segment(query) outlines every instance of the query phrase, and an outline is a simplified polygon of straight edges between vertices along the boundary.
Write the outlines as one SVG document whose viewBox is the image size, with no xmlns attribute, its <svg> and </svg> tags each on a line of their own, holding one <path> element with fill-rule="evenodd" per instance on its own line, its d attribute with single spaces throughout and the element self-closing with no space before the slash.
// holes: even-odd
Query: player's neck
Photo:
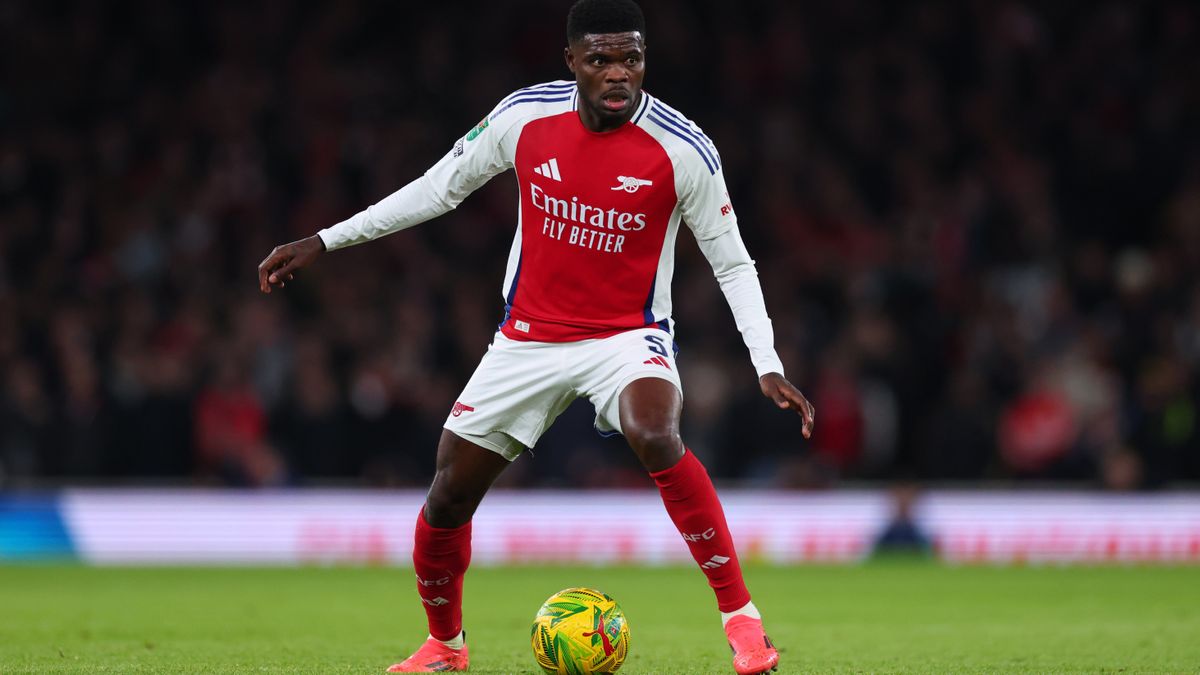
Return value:
<svg viewBox="0 0 1200 675">
<path fill-rule="evenodd" d="M 612 117 L 598 113 L 587 105 L 579 105 L 578 114 L 581 122 L 587 130 L 596 133 L 602 133 L 616 130 L 631 120 L 641 103 L 641 98 L 645 93 L 638 91 L 636 97 L 628 109 L 618 117 Z"/>
</svg>

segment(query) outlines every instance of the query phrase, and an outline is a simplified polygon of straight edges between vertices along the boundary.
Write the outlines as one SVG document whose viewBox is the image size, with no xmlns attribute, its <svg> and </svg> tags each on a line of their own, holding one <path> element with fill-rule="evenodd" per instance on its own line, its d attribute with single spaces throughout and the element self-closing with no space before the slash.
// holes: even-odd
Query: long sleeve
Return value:
<svg viewBox="0 0 1200 675">
<path fill-rule="evenodd" d="M 428 175 L 423 175 L 402 188 L 348 219 L 318 232 L 328 251 L 365 242 L 414 226 L 443 214 L 453 209 L 433 187 Z"/>
<path fill-rule="evenodd" d="M 767 312 L 755 265 L 742 240 L 738 229 L 736 224 L 711 239 L 697 239 L 700 249 L 712 267 L 717 280 L 734 316 L 735 322 L 750 353 L 752 362 L 759 377 L 772 372 L 784 374 L 783 365 L 775 350 L 772 324 Z"/>
<path fill-rule="evenodd" d="M 754 262 L 744 245 L 726 186 L 720 160 L 715 147 L 697 126 L 683 127 L 689 132 L 692 143 L 681 151 L 677 165 L 676 185 L 683 219 L 692 231 L 703 254 L 711 265 L 717 280 L 734 316 L 735 322 L 749 351 L 752 362 L 759 377 L 772 372 L 784 374 L 783 365 L 774 348 L 774 337 Z"/>
</svg>

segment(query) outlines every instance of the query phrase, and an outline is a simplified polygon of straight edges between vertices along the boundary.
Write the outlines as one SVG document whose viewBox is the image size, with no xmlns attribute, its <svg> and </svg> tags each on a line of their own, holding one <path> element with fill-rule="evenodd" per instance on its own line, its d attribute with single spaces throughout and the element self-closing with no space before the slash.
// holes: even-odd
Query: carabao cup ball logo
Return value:
<svg viewBox="0 0 1200 675">
<path fill-rule="evenodd" d="M 466 135 L 465 140 L 469 142 L 472 141 L 482 133 L 489 125 L 489 119 L 485 117 L 479 124 Z"/>
<path fill-rule="evenodd" d="M 581 675 L 616 672 L 627 658 L 629 645 L 629 627 L 621 608 L 613 598 L 599 591 L 583 588 L 571 588 L 556 593 L 545 602 L 535 618 L 531 632 L 531 638 L 535 659 L 545 672 L 563 675 Z"/>
</svg>

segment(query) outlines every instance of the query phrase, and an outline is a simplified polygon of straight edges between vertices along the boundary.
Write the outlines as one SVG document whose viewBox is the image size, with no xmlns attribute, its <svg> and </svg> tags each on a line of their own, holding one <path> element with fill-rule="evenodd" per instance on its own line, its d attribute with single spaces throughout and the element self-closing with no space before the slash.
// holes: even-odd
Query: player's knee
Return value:
<svg viewBox="0 0 1200 675">
<path fill-rule="evenodd" d="M 623 430 L 625 436 L 646 469 L 652 472 L 662 470 L 674 465 L 683 455 L 684 449 L 678 430 L 674 425 L 654 424 L 644 424 L 632 419 Z"/>
<path fill-rule="evenodd" d="M 454 528 L 463 525 L 470 520 L 480 500 L 478 496 L 456 489 L 436 479 L 427 496 L 425 508 L 426 520 L 431 526 L 441 528 Z"/>
</svg>

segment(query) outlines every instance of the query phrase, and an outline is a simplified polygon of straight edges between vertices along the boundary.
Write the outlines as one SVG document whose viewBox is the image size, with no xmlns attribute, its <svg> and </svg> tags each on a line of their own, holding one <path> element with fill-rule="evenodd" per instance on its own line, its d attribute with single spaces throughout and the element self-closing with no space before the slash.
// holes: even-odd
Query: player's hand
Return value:
<svg viewBox="0 0 1200 675">
<path fill-rule="evenodd" d="M 276 247 L 258 266 L 258 274 L 261 292 L 270 293 L 273 286 L 284 287 L 288 281 L 292 280 L 296 271 L 311 264 L 326 249 L 323 241 L 317 234 L 306 238 Z"/>
<path fill-rule="evenodd" d="M 760 377 L 760 387 L 764 395 L 773 400 L 780 409 L 787 410 L 794 410 L 802 417 L 802 433 L 805 439 L 810 438 L 815 419 L 815 409 L 798 389 L 779 373 L 769 373 Z"/>
</svg>

